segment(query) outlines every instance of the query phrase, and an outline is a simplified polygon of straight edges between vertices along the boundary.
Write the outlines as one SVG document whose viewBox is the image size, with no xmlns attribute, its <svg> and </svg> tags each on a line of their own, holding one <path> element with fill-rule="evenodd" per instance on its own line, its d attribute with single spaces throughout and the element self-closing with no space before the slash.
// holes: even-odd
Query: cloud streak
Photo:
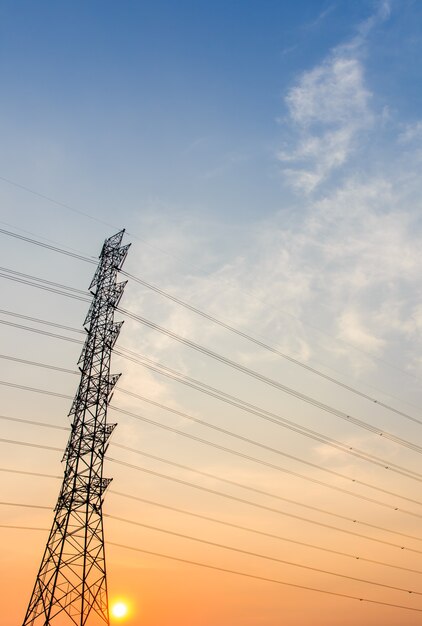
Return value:
<svg viewBox="0 0 422 626">
<path fill-rule="evenodd" d="M 287 110 L 287 116 L 282 120 L 285 130 L 291 137 L 278 152 L 277 156 L 282 165 L 282 172 L 288 182 L 297 192 L 309 194 L 317 189 L 349 161 L 350 157 L 357 151 L 359 138 L 373 127 L 375 116 L 371 108 L 371 93 L 366 85 L 364 67 L 361 57 L 363 47 L 370 33 L 375 26 L 389 16 L 390 5 L 387 1 L 380 5 L 376 14 L 360 24 L 357 34 L 351 41 L 334 48 L 321 64 L 302 74 L 288 92 L 284 100 Z"/>
</svg>

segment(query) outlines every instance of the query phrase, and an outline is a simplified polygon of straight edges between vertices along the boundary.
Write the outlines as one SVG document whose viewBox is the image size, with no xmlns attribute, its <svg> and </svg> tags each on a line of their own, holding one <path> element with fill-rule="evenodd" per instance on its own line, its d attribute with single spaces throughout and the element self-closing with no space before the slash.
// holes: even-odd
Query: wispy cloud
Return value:
<svg viewBox="0 0 422 626">
<path fill-rule="evenodd" d="M 335 171 L 344 166 L 358 146 L 358 138 L 372 127 L 374 120 L 374 114 L 371 108 L 371 93 L 365 83 L 365 75 L 361 52 L 364 44 L 375 25 L 388 17 L 391 3 L 383 2 L 375 14 L 359 25 L 356 36 L 351 40 L 336 47 L 330 52 L 323 62 L 300 76 L 284 98 L 288 114 L 282 121 L 286 132 L 293 136 L 292 140 L 286 142 L 276 156 L 283 164 L 282 172 L 295 190 L 307 194 L 313 191 Z"/>
</svg>

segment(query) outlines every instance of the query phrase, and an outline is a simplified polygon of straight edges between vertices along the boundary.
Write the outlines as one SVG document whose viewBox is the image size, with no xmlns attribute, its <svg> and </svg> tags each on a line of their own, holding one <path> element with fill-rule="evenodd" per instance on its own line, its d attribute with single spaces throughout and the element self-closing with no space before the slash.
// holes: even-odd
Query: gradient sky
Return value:
<svg viewBox="0 0 422 626">
<path fill-rule="evenodd" d="M 415 0 L 179 1 L 63 2 L 0 1 L 0 228 L 97 258 L 104 239 L 123 227 L 132 246 L 124 269 L 372 399 L 363 398 L 206 320 L 129 279 L 122 306 L 271 379 L 415 445 L 421 445 L 421 409 L 422 122 L 421 107 L 422 4 Z M 123 373 L 113 399 L 113 406 L 265 462 L 238 456 L 110 409 L 110 420 L 119 422 L 112 441 L 133 451 L 111 444 L 105 473 L 114 479 L 105 503 L 109 597 L 130 603 L 129 626 L 391 626 L 420 624 L 422 597 L 398 589 L 422 591 L 421 544 L 420 451 L 394 442 L 227 367 L 128 318 L 118 344 L 304 427 L 383 459 L 377 466 L 221 402 L 117 356 L 113 368 Z M 0 442 L 2 625 L 13 626 L 22 622 L 53 516 L 60 480 L 15 472 L 62 474 L 61 453 L 66 444 L 70 400 L 2 385 L 1 438 L 30 444 Z M 1 324 L 0 380 L 73 396 L 78 376 L 6 360 L 5 355 L 75 370 L 80 345 Z M 95 267 L 1 233 L 1 267 L 86 290 Z M 88 305 L 2 278 L 1 321 L 48 328 L 11 316 L 7 311 L 81 329 Z M 124 389 L 262 444 L 258 447 L 126 394 Z M 282 563 L 180 537 L 185 535 L 286 561 Z M 171 477 L 233 496 L 238 501 L 172 481 Z M 183 563 L 177 558 L 241 572 L 243 576 Z M 385 469 L 385 461 L 413 472 L 413 478 Z M 81 339 L 76 333 L 48 327 L 50 331 Z M 4 417 L 41 422 L 49 427 L 8 420 Z M 200 516 L 260 531 L 242 530 Z M 259 580 L 253 576 L 283 581 L 294 586 Z M 371 600 L 362 603 L 340 594 Z M 228 485 L 217 477 L 246 485 Z"/>
</svg>

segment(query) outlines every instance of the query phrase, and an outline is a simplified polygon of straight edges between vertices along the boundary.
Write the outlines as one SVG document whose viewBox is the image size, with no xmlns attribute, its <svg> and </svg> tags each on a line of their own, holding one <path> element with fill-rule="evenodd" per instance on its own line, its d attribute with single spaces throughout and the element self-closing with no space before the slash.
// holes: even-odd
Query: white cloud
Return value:
<svg viewBox="0 0 422 626">
<path fill-rule="evenodd" d="M 360 314 L 353 310 L 347 310 L 341 314 L 338 324 L 339 328 L 339 334 L 340 338 L 365 350 L 372 353 L 379 353 L 385 344 L 385 341 L 377 337 L 366 328 Z"/>
<path fill-rule="evenodd" d="M 364 83 L 362 63 L 358 60 L 335 55 L 316 68 L 302 75 L 296 86 L 291 89 L 285 99 L 289 114 L 289 119 L 297 133 L 297 139 L 293 148 L 278 152 L 278 158 L 282 161 L 294 162 L 297 166 L 285 168 L 284 173 L 295 189 L 307 193 L 312 191 L 346 162 L 354 149 L 357 136 L 361 131 L 370 127 L 373 119 L 369 106 L 370 94 Z"/>
<path fill-rule="evenodd" d="M 372 29 L 381 21 L 387 19 L 390 13 L 390 2 L 381 2 L 375 14 L 359 25 L 356 36 L 352 40 L 333 49 L 322 63 L 301 75 L 285 97 L 288 114 L 283 123 L 287 132 L 293 135 L 293 139 L 285 144 L 278 154 L 278 158 L 282 163 L 286 162 L 290 164 L 282 170 L 288 181 L 296 191 L 308 194 L 315 190 L 335 172 L 345 165 L 358 148 L 358 140 L 363 136 L 363 132 L 372 129 L 375 117 L 370 105 L 371 101 L 371 93 L 365 83 L 362 49 Z"/>
</svg>

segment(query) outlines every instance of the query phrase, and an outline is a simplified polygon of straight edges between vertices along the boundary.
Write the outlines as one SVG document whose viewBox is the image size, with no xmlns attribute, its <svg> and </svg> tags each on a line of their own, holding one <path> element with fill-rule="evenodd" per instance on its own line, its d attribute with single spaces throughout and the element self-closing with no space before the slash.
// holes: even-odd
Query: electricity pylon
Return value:
<svg viewBox="0 0 422 626">
<path fill-rule="evenodd" d="M 112 479 L 103 478 L 103 462 L 110 436 L 116 425 L 107 423 L 107 408 L 115 385 L 120 375 L 110 375 L 111 354 L 123 322 L 114 323 L 114 313 L 122 295 L 126 282 L 117 283 L 117 274 L 125 259 L 129 246 L 121 246 L 124 230 L 104 241 L 100 261 L 90 287 L 93 299 L 84 324 L 87 336 L 78 364 L 81 372 L 81 379 L 69 415 L 73 417 L 70 435 L 63 459 L 65 466 L 63 482 L 55 509 L 55 516 L 24 621 L 23 626 L 44 626 L 64 624 L 83 626 L 98 624 L 109 626 L 108 600 L 102 510 L 104 492 Z"/>
</svg>

